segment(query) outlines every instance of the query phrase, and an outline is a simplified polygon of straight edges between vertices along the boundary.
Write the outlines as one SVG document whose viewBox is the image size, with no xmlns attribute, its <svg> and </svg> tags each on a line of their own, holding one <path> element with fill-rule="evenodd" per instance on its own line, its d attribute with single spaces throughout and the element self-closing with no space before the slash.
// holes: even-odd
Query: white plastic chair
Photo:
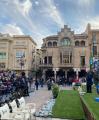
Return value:
<svg viewBox="0 0 99 120">
<path fill-rule="evenodd" d="M 1 120 L 8 120 L 9 118 L 12 120 L 14 119 L 10 118 L 10 115 L 9 108 L 7 104 L 3 105 L 5 106 L 0 107 L 0 110 Z"/>
<path fill-rule="evenodd" d="M 29 112 L 30 114 L 30 116 L 34 114 L 36 110 L 36 105 L 33 103 L 28 103 L 26 104 L 24 97 L 20 97 L 22 98 L 18 99 L 20 105 L 20 109 L 25 112 Z"/>
<path fill-rule="evenodd" d="M 84 82 L 80 84 L 83 86 L 86 86 L 86 82 Z"/>
<path fill-rule="evenodd" d="M 16 101 L 14 99 L 10 104 L 12 108 L 12 117 L 16 119 L 14 120 L 29 120 L 30 118 L 30 117 L 29 113 L 24 113 L 26 112 L 22 111 L 18 108 L 17 107 Z"/>
</svg>

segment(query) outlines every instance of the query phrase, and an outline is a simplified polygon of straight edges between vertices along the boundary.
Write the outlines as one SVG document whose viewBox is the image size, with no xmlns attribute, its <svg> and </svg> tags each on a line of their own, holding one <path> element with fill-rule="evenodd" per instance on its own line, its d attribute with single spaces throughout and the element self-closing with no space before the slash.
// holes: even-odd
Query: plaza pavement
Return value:
<svg viewBox="0 0 99 120">
<path fill-rule="evenodd" d="M 39 87 L 39 89 L 34 91 L 35 92 L 31 92 L 29 97 L 25 97 L 26 103 L 28 103 L 32 102 L 36 104 L 36 111 L 38 111 L 43 105 L 43 104 L 47 103 L 45 102 L 48 101 L 51 97 L 52 99 L 52 92 L 47 90 L 47 86 L 42 87 L 44 88 Z M 61 119 L 49 118 L 36 118 L 36 120 L 59 120 Z M 65 90 L 70 90 L 73 88 L 66 86 L 64 87 L 60 87 L 61 90 L 67 89 Z M 65 120 L 67 119 L 63 119 L 61 120 Z M 34 118 L 33 120 L 35 120 Z"/>
</svg>

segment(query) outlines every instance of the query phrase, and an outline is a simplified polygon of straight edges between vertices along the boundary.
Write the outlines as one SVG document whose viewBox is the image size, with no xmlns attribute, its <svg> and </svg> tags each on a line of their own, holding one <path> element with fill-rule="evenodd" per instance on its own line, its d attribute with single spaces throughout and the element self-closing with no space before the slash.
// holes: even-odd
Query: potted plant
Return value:
<svg viewBox="0 0 99 120">
<path fill-rule="evenodd" d="M 59 86 L 57 84 L 53 84 L 52 88 L 53 98 L 57 98 L 59 91 Z"/>
</svg>

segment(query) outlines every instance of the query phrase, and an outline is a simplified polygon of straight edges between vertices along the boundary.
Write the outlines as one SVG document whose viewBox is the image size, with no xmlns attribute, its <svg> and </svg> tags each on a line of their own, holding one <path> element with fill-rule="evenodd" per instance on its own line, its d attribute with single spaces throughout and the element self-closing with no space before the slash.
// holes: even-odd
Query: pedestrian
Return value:
<svg viewBox="0 0 99 120">
<path fill-rule="evenodd" d="M 93 75 L 91 71 L 90 70 L 87 74 L 86 78 L 87 86 L 86 84 L 87 88 L 87 93 L 92 93 L 92 88 L 93 80 L 92 82 L 93 76 Z"/>
<path fill-rule="evenodd" d="M 35 82 L 36 90 L 38 90 L 39 83 L 37 79 Z"/>
<path fill-rule="evenodd" d="M 43 87 L 44 83 L 44 79 L 42 77 L 40 81 L 41 87 Z"/>
<path fill-rule="evenodd" d="M 47 80 L 47 84 L 48 90 L 52 90 L 51 89 L 52 82 L 50 78 Z"/>
<path fill-rule="evenodd" d="M 22 89 L 24 95 L 29 96 L 28 85 L 27 76 L 26 78 L 25 72 L 22 72 L 20 82 Z"/>
</svg>

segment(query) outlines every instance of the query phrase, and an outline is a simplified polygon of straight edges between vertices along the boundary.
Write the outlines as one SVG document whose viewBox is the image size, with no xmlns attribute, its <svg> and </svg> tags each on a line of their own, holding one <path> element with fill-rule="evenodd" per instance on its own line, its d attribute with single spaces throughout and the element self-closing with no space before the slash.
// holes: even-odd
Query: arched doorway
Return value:
<svg viewBox="0 0 99 120">
<path fill-rule="evenodd" d="M 87 72 L 85 72 L 87 71 L 82 69 L 78 74 L 79 78 L 86 77 Z"/>
<path fill-rule="evenodd" d="M 73 78 L 76 78 L 76 71 L 75 73 L 74 69 L 69 69 L 67 73 L 67 79 L 71 78 L 75 79 Z"/>
<path fill-rule="evenodd" d="M 53 69 L 48 69 L 45 74 L 46 74 L 46 80 L 49 78 L 54 77 L 54 71 L 51 70 Z"/>
<path fill-rule="evenodd" d="M 63 77 L 65 76 L 65 71 L 64 71 L 61 69 L 60 68 L 58 72 L 57 70 L 57 77 L 60 77 L 58 78 Z"/>
</svg>

